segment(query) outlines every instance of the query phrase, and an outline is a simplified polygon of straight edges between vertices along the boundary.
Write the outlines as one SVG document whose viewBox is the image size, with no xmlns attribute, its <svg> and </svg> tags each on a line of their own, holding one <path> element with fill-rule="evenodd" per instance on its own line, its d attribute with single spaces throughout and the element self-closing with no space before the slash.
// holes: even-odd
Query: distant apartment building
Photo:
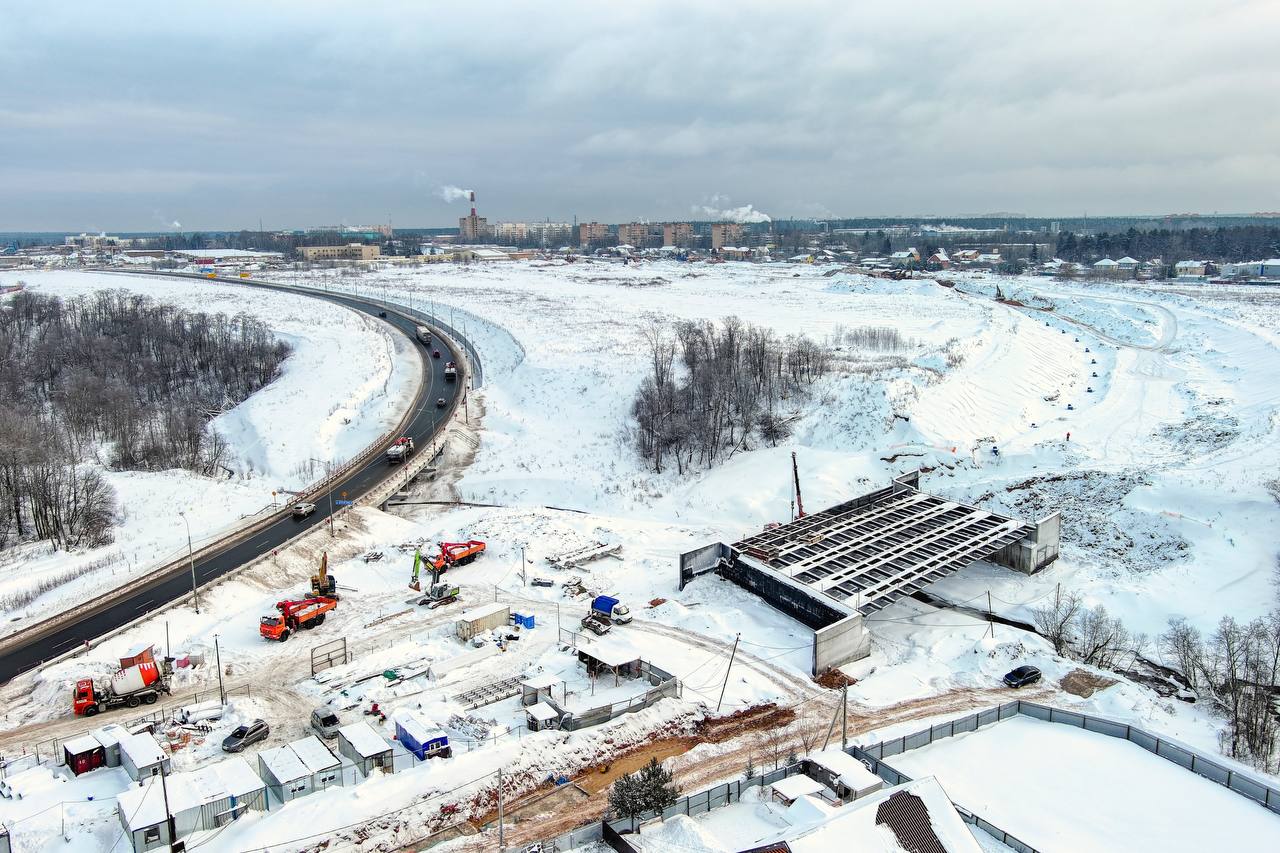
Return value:
<svg viewBox="0 0 1280 853">
<path fill-rule="evenodd" d="M 695 239 L 693 227 L 690 223 L 670 223 L 662 225 L 663 247 L 686 247 L 691 245 Z"/>
<path fill-rule="evenodd" d="M 298 255 L 305 261 L 309 262 L 331 260 L 343 260 L 366 261 L 381 257 L 380 246 L 356 243 L 339 246 L 297 246 Z"/>
<path fill-rule="evenodd" d="M 464 243 L 471 242 L 480 242 L 486 240 L 490 235 L 490 229 L 486 218 L 478 216 L 473 207 L 469 215 L 459 218 L 459 241 Z"/>
<path fill-rule="evenodd" d="M 527 223 L 521 222 L 501 222 L 493 226 L 492 233 L 496 239 L 508 241 L 522 241 L 528 238 L 530 229 Z"/>
<path fill-rule="evenodd" d="M 114 236 L 103 233 L 95 234 L 83 233 L 79 235 L 69 235 L 65 237 L 65 246 L 80 249 L 90 249 L 96 251 L 109 251 L 134 245 L 133 239 Z"/>
<path fill-rule="evenodd" d="M 585 246 L 595 242 L 606 241 L 609 237 L 608 225 L 596 222 L 579 223 L 579 244 Z"/>
<path fill-rule="evenodd" d="M 712 250 L 718 250 L 726 246 L 735 247 L 742 242 L 743 228 L 741 224 L 735 223 L 716 223 L 711 226 L 711 246 Z"/>
<path fill-rule="evenodd" d="M 618 244 L 626 244 L 640 248 L 644 248 L 656 245 L 658 240 L 662 238 L 664 229 L 645 223 L 631 223 L 618 225 Z"/>
</svg>

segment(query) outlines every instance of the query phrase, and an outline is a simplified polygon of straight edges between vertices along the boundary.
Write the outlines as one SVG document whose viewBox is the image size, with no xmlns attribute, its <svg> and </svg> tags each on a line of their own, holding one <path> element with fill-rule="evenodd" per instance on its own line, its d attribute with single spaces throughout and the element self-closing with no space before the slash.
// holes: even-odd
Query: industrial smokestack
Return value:
<svg viewBox="0 0 1280 853">
<path fill-rule="evenodd" d="M 475 199 L 475 191 L 470 191 L 471 212 L 471 216 L 476 216 Z"/>
</svg>

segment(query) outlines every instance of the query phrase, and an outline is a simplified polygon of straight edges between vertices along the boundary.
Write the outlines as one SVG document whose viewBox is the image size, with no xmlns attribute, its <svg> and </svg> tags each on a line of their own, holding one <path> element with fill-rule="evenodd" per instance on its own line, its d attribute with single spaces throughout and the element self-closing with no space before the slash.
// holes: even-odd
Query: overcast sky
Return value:
<svg viewBox="0 0 1280 853">
<path fill-rule="evenodd" d="M 454 225 L 466 202 L 441 199 L 442 186 L 474 188 L 489 220 L 709 218 L 703 210 L 743 207 L 779 217 L 1019 212 L 1036 215 L 1280 210 L 1280 3 L 1275 0 L 1109 0 L 1105 2 L 688 2 L 386 3 L 265 0 L 207 3 L 65 2 L 6 7 L 0 29 L 0 229 L 184 230 L 391 222 L 399 226 Z"/>
</svg>

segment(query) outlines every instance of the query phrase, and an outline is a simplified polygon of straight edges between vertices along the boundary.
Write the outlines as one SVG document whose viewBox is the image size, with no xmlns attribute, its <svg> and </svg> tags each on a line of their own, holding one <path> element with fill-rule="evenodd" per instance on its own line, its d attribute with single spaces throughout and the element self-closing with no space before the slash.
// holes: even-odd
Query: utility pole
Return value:
<svg viewBox="0 0 1280 853">
<path fill-rule="evenodd" d="M 200 613 L 198 600 L 196 575 L 194 567 L 194 562 L 190 529 L 188 520 L 185 511 L 179 511 L 179 515 L 183 518 L 187 533 L 189 558 L 189 564 L 191 577 L 193 602 L 196 615 Z"/>
<path fill-rule="evenodd" d="M 728 667 L 726 671 L 725 677 L 719 697 L 717 705 L 717 714 L 720 711 L 725 691 L 736 653 L 737 648 L 740 640 L 740 632 L 735 637 L 735 642 L 732 651 Z"/>
<path fill-rule="evenodd" d="M 993 614 L 991 602 L 991 595 L 989 590 L 987 590 L 988 608 L 989 634 L 994 640 L 994 627 Z"/>
<path fill-rule="evenodd" d="M 221 665 L 220 658 L 219 635 L 215 633 L 215 653 L 219 684 L 221 705 L 226 706 L 226 694 L 223 679 L 223 669 Z"/>
<path fill-rule="evenodd" d="M 165 619 L 166 637 L 166 657 L 171 657 L 171 647 L 170 636 L 169 621 Z"/>
<path fill-rule="evenodd" d="M 847 749 L 847 684 L 842 689 L 841 712 L 842 750 Z"/>
<path fill-rule="evenodd" d="M 162 763 L 161 768 L 161 782 L 169 839 L 170 851 L 183 849 L 176 840 L 176 829 L 174 817 L 170 809 L 167 794 L 167 774 Z"/>
<path fill-rule="evenodd" d="M 499 824 L 499 848 L 505 848 L 504 804 L 502 778 L 502 770 L 500 766 L 498 770 L 498 802 Z"/>
<path fill-rule="evenodd" d="M 522 585 L 527 587 L 526 567 L 525 548 L 522 544 L 521 549 L 521 569 Z"/>
</svg>

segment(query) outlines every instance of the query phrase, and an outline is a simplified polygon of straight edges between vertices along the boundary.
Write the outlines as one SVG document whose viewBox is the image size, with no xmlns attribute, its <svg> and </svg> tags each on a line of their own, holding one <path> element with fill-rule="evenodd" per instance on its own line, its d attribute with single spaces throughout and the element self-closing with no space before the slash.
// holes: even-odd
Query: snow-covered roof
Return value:
<svg viewBox="0 0 1280 853">
<path fill-rule="evenodd" d="M 458 617 L 458 622 L 473 622 L 501 612 L 509 612 L 509 605 L 492 602 L 466 611 Z"/>
<path fill-rule="evenodd" d="M 258 752 L 258 758 L 261 766 L 267 770 L 278 782 L 285 783 L 310 775 L 310 771 L 290 746 L 282 746 Z"/>
<path fill-rule="evenodd" d="M 338 733 L 340 737 L 345 739 L 360 756 L 367 758 L 381 754 L 391 750 L 391 745 L 366 722 L 362 721 L 341 727 Z"/>
<path fill-rule="evenodd" d="M 813 763 L 837 775 L 845 786 L 859 792 L 874 788 L 880 785 L 882 781 L 879 776 L 871 771 L 856 758 L 840 749 L 831 748 L 810 754 L 807 758 Z"/>
<path fill-rule="evenodd" d="M 1118 262 L 1109 258 L 1104 258 L 1093 264 L 1094 267 L 1107 267 L 1118 266 Z"/>
<path fill-rule="evenodd" d="M 555 710 L 547 702 L 539 702 L 526 709 L 527 714 L 536 720 L 542 722 L 553 720 L 559 716 Z"/>
<path fill-rule="evenodd" d="M 109 724 L 94 731 L 92 735 L 102 746 L 107 747 L 117 746 L 122 736 L 127 733 L 122 727 L 116 724 Z"/>
<path fill-rule="evenodd" d="M 216 763 L 209 768 L 217 773 L 228 793 L 237 797 L 241 797 L 263 788 L 264 784 L 262 780 L 243 757 L 236 756 L 229 759 Z"/>
<path fill-rule="evenodd" d="M 775 793 L 787 800 L 795 800 L 807 794 L 815 794 L 826 788 L 823 784 L 803 774 L 786 777 L 770 785 Z"/>
<path fill-rule="evenodd" d="M 633 647 L 624 641 L 594 641 L 583 638 L 577 641 L 577 651 L 588 655 L 606 666 L 614 667 L 633 662 L 640 659 L 640 653 Z"/>
<path fill-rule="evenodd" d="M 446 733 L 430 722 L 412 712 L 406 712 L 396 716 L 395 721 L 403 730 L 421 745 L 440 738 L 447 737 Z"/>
<path fill-rule="evenodd" d="M 795 802 L 788 811 L 788 820 L 801 825 L 801 832 L 785 839 L 793 853 L 824 853 L 836 849 L 901 850 L 887 816 L 881 814 L 881 807 L 893 796 L 918 798 L 928 813 L 928 827 L 911 827 L 912 832 L 930 830 L 946 853 L 982 853 L 980 847 L 939 784 L 933 777 L 926 777 L 852 802 L 838 809 L 831 809 L 807 796 Z"/>
<path fill-rule="evenodd" d="M 90 735 L 82 735 L 63 742 L 64 750 L 70 754 L 75 755 L 90 752 L 103 745 L 96 738 Z"/>
<path fill-rule="evenodd" d="M 232 249 L 193 249 L 191 250 L 175 250 L 173 254 L 186 257 L 197 258 L 229 259 L 234 258 L 265 257 L 283 257 L 282 253 L 273 251 L 246 250 Z"/>
<path fill-rule="evenodd" d="M 122 732 L 119 736 L 119 743 L 122 754 L 127 754 L 134 767 L 143 767 L 161 763 L 166 759 L 165 754 L 153 736 L 145 733 L 133 734 Z"/>
<path fill-rule="evenodd" d="M 543 672 L 524 678 L 521 685 L 536 689 L 549 688 L 561 683 L 563 679 L 557 675 L 547 672 Z"/>
<path fill-rule="evenodd" d="M 340 761 L 326 745 L 315 734 L 289 744 L 301 761 L 311 773 L 318 773 L 338 765 Z"/>
<path fill-rule="evenodd" d="M 1140 262 L 1138 260 L 1129 256 L 1125 256 L 1118 260 L 1117 263 L 1127 265 L 1137 264 Z"/>
<path fill-rule="evenodd" d="M 190 772 L 171 774 L 165 779 L 169 809 L 174 815 L 233 796 L 238 798 L 263 789 L 265 785 L 243 758 L 238 756 L 201 769 Z M 160 824 L 165 820 L 165 794 L 157 777 L 148 777 L 141 786 L 129 788 L 118 796 L 118 801 L 131 831 Z"/>
<path fill-rule="evenodd" d="M 1183 260 L 1185 261 L 1180 261 L 1175 264 L 1175 268 L 1187 268 L 1204 266 L 1207 262 L 1196 260 Z"/>
<path fill-rule="evenodd" d="M 147 777 L 141 786 L 129 788 L 119 794 L 117 799 L 119 810 L 123 814 L 127 828 L 132 831 L 161 824 L 166 820 L 164 793 L 161 789 L 160 779 L 154 777 Z M 165 780 L 172 793 L 177 776 Z"/>
</svg>

